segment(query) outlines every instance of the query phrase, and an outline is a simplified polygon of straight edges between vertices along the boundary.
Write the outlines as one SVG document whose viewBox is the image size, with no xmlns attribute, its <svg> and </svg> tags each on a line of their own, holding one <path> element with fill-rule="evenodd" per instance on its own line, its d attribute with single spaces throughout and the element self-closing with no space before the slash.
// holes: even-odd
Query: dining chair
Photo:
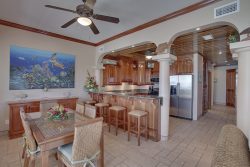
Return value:
<svg viewBox="0 0 250 167">
<path fill-rule="evenodd" d="M 20 115 L 22 123 L 25 133 L 25 143 L 24 160 L 24 167 L 28 167 L 30 163 L 32 165 L 30 166 L 35 166 L 35 160 L 37 156 L 40 151 L 39 147 L 38 147 L 36 142 L 32 134 L 32 132 L 30 128 L 30 123 L 29 125 L 28 119 L 26 115 L 26 114 L 22 108 L 20 110 Z"/>
<path fill-rule="evenodd" d="M 84 104 L 77 103 L 76 106 L 76 112 L 81 113 L 79 114 L 84 114 L 84 109 L 85 111 Z"/>
<path fill-rule="evenodd" d="M 58 153 L 57 151 L 58 159 L 58 167 L 62 167 L 65 165 L 68 167 L 85 167 L 88 165 L 92 167 L 95 167 L 95 163 L 97 158 L 100 158 L 101 142 L 103 130 L 102 126 L 103 122 L 103 117 L 98 117 L 100 118 L 91 119 L 77 123 L 76 124 L 75 126 L 74 139 L 73 143 L 62 146 L 58 148 Z"/>
<path fill-rule="evenodd" d="M 85 104 L 85 110 L 84 115 L 85 115 L 91 118 L 96 118 L 96 107 L 89 104 Z"/>
</svg>

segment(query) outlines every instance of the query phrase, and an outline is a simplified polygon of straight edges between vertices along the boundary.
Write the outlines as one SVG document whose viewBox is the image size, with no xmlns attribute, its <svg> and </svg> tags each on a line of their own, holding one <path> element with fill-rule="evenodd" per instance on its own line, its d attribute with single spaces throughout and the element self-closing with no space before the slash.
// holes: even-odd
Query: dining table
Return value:
<svg viewBox="0 0 250 167">
<path fill-rule="evenodd" d="M 68 119 L 64 120 L 52 120 L 48 119 L 46 112 L 42 111 L 34 114 L 32 115 L 33 119 L 30 119 L 30 124 L 31 130 L 36 141 L 40 149 L 42 167 L 48 167 L 49 165 L 49 155 L 50 151 L 66 144 L 72 143 L 74 139 L 74 127 L 75 123 L 88 120 L 89 119 L 94 119 L 84 115 L 73 110 L 69 110 L 71 111 L 68 111 Z M 100 145 L 100 154 L 99 163 L 101 167 L 104 167 L 104 143 L 103 130 Z"/>
</svg>

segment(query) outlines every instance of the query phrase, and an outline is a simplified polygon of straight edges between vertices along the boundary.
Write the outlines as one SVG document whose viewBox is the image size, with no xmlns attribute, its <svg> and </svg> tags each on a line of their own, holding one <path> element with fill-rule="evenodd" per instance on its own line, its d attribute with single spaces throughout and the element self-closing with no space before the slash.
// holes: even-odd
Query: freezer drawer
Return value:
<svg viewBox="0 0 250 167">
<path fill-rule="evenodd" d="M 189 119 L 192 119 L 192 98 L 190 98 L 180 97 L 179 95 L 178 100 L 178 105 L 179 103 L 178 112 L 178 116 L 181 117 Z"/>
<path fill-rule="evenodd" d="M 171 95 L 170 98 L 170 115 L 173 116 L 178 116 L 178 96 L 174 95 Z"/>
</svg>

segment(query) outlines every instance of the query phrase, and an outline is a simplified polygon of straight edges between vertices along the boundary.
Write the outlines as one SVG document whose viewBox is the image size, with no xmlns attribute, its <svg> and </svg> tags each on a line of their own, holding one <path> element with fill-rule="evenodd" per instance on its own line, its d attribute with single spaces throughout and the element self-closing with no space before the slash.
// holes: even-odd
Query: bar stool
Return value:
<svg viewBox="0 0 250 167">
<path fill-rule="evenodd" d="M 108 114 L 109 131 L 110 133 L 111 122 L 114 122 L 115 123 L 116 131 L 116 137 L 118 134 L 118 127 L 119 125 L 123 125 L 124 131 L 126 131 L 125 128 L 126 111 L 126 108 L 121 106 L 111 106 L 113 107 L 109 107 Z M 119 113 L 123 113 L 123 120 L 119 120 Z M 115 112 L 115 118 L 111 119 L 111 113 L 112 111 Z"/>
<path fill-rule="evenodd" d="M 99 116 L 103 117 L 104 119 L 104 121 L 105 119 L 107 123 L 107 113 L 109 105 L 108 103 L 100 102 L 101 103 L 96 103 L 95 106 L 96 108 L 99 112 Z"/>
<path fill-rule="evenodd" d="M 148 138 L 148 113 L 144 111 L 138 110 L 132 110 L 132 111 L 128 113 L 128 141 L 130 141 L 130 132 L 135 132 L 133 133 L 137 134 L 138 142 L 138 146 L 140 146 L 140 139 L 141 133 L 144 133 L 146 137 L 146 141 Z M 137 120 L 137 128 L 136 126 L 132 127 L 131 126 L 131 118 L 136 118 Z M 145 126 L 146 127 L 142 127 L 141 124 L 142 118 L 144 118 Z"/>
</svg>

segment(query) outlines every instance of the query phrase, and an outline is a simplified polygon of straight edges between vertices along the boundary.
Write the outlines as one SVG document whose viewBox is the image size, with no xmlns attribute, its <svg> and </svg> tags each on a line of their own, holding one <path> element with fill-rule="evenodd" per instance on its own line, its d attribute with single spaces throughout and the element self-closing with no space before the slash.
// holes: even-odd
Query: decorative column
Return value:
<svg viewBox="0 0 250 167">
<path fill-rule="evenodd" d="M 172 55 L 168 53 L 164 53 L 166 54 L 161 54 L 153 57 L 152 59 L 158 61 L 160 64 L 159 84 L 159 96 L 162 97 L 161 116 L 161 139 L 162 141 L 166 141 L 168 139 L 169 129 L 169 117 L 170 99 L 170 64 L 177 59 L 176 56 Z"/>
<path fill-rule="evenodd" d="M 101 75 L 102 71 L 104 68 L 102 64 L 98 64 L 98 65 L 93 67 L 95 71 L 95 76 L 96 82 L 99 87 L 101 87 L 101 83 L 102 77 Z"/>
<path fill-rule="evenodd" d="M 238 73 L 237 94 L 237 104 L 236 109 L 237 107 L 236 113 L 237 111 L 237 127 L 239 127 L 248 138 L 249 140 L 250 138 L 250 40 L 246 41 L 243 41 L 230 44 L 230 48 L 234 58 L 238 59 Z"/>
</svg>

